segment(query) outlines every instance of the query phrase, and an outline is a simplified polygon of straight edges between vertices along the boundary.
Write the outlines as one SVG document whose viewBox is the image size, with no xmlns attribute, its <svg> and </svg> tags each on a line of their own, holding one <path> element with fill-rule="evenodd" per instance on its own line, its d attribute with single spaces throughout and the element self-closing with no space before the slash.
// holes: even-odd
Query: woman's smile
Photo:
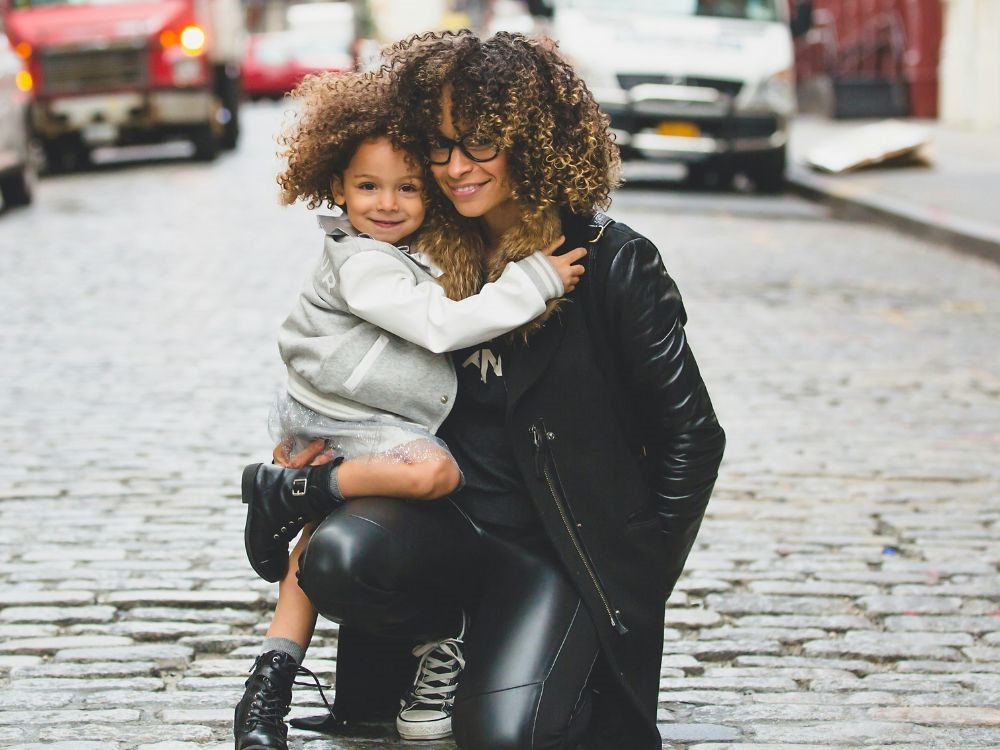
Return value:
<svg viewBox="0 0 1000 750">
<path fill-rule="evenodd" d="M 452 195 L 459 199 L 472 197 L 479 193 L 489 182 L 487 179 L 486 181 L 473 183 L 464 183 L 456 185 L 452 184 L 448 184 L 447 188 Z"/>
</svg>

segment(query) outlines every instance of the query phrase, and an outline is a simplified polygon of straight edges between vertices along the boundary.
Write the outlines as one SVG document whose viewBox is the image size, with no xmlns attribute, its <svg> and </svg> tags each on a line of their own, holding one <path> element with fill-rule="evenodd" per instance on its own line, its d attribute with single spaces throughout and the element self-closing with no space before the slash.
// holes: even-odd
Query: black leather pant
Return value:
<svg viewBox="0 0 1000 750">
<path fill-rule="evenodd" d="M 408 637 L 415 641 L 440 639 L 457 634 L 463 607 L 472 619 L 465 640 L 466 666 L 460 678 L 453 715 L 454 736 L 460 750 L 530 750 L 574 748 L 585 731 L 591 709 L 587 681 L 599 652 L 596 632 L 579 597 L 541 531 L 520 531 L 474 524 L 450 501 L 405 501 L 386 497 L 352 500 L 327 517 L 315 531 L 300 564 L 300 584 L 320 613 L 334 620 L 375 634 Z"/>
</svg>

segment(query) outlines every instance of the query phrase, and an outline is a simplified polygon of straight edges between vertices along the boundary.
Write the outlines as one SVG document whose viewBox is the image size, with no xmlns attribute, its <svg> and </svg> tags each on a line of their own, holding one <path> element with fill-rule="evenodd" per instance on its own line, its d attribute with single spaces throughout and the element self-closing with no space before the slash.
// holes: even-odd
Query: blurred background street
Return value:
<svg viewBox="0 0 1000 750">
<path fill-rule="evenodd" d="M 988 208 L 989 190 L 1000 189 L 992 111 L 973 97 L 930 93 L 910 54 L 902 72 L 829 76 L 811 86 L 812 120 L 786 112 L 794 139 L 787 179 L 821 201 L 810 202 L 768 180 L 757 160 L 728 166 L 708 109 L 695 116 L 683 99 L 707 88 L 721 93 L 708 104 L 733 106 L 732 94 L 692 79 L 645 81 L 659 119 L 635 141 L 610 214 L 653 239 L 686 298 L 689 337 L 730 442 L 721 476 L 695 551 L 667 609 L 659 721 L 665 748 L 994 748 L 1000 746 L 1000 352 L 1000 267 L 994 262 L 1000 221 Z M 224 96 L 211 97 L 211 140 L 119 147 L 101 140 L 128 128 L 98 128 L 49 160 L 36 134 L 24 181 L 0 162 L 5 207 L 0 213 L 0 527 L 0 747 L 22 750 L 218 750 L 231 747 L 232 711 L 266 628 L 276 589 L 255 577 L 244 557 L 238 479 L 243 465 L 270 455 L 265 423 L 270 400 L 284 377 L 274 338 L 322 244 L 312 213 L 277 205 L 275 135 L 290 104 L 242 91 L 236 137 L 227 144 Z M 892 115 L 931 128 L 940 146 L 929 164 L 820 173 L 809 164 L 810 148 L 852 124 L 831 99 L 845 78 L 873 84 L 847 103 L 870 123 Z M 793 22 L 801 24 L 797 53 L 836 17 L 828 3 L 785 15 L 780 4 L 745 2 L 762 15 L 717 23 L 780 24 L 789 46 Z M 444 8 L 448 24 L 554 24 L 553 18 L 531 19 L 519 3 Z M 329 750 L 404 746 L 389 726 L 371 726 L 350 741 L 292 731 L 290 747 Z M 305 665 L 331 681 L 336 657 L 336 627 L 322 621 Z M 244 6 L 244 26 L 288 33 L 288 19 L 265 23 L 270 6 Z M 959 29 L 973 11 L 954 0 L 933 5 Z M 845 205 L 861 211 L 872 196 L 885 200 L 866 212 L 892 223 L 847 220 Z M 298 688 L 292 715 L 316 713 L 318 697 Z M 984 71 L 975 85 L 991 85 L 992 58 L 975 57 Z M 914 15 L 897 17 L 905 54 Z M 765 98 L 781 106 L 782 77 Z M 937 88 L 946 80 L 940 60 L 932 66 Z M 642 159 L 642 144 L 670 152 Z M 802 74 L 799 108 L 811 105 Z M 980 27 L 1000 20 L 983 11 Z M 694 163 L 694 152 L 720 158 Z M 454 750 L 448 741 L 423 746 Z"/>
</svg>

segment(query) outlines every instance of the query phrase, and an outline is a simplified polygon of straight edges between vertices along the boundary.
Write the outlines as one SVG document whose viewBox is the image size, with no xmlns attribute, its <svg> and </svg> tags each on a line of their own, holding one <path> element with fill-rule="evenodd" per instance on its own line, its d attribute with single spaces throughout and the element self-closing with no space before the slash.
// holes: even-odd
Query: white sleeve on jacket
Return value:
<svg viewBox="0 0 1000 750">
<path fill-rule="evenodd" d="M 340 292 L 352 313 L 373 324 L 435 353 L 447 352 L 487 341 L 527 323 L 542 313 L 548 300 L 562 295 L 564 290 L 560 278 L 544 255 L 538 252 L 516 263 L 510 263 L 496 281 L 486 284 L 478 294 L 456 301 L 447 297 L 439 284 L 431 281 L 415 283 L 411 274 L 399 261 L 387 253 L 372 251 L 357 253 L 342 264 L 339 272 Z"/>
</svg>

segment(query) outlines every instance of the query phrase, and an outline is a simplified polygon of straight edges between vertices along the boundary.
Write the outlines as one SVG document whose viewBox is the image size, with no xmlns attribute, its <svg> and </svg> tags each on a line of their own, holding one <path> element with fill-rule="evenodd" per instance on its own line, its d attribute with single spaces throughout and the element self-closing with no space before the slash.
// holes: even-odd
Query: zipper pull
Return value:
<svg viewBox="0 0 1000 750">
<path fill-rule="evenodd" d="M 533 424 L 530 429 L 532 436 L 535 449 L 535 464 L 536 476 L 540 479 L 544 478 L 544 460 L 542 450 L 542 440 L 543 430 L 540 430 L 537 424 Z"/>
<path fill-rule="evenodd" d="M 621 619 L 621 614 L 620 610 L 615 610 L 612 620 L 612 624 L 617 633 L 623 636 L 630 632 Z"/>
</svg>

